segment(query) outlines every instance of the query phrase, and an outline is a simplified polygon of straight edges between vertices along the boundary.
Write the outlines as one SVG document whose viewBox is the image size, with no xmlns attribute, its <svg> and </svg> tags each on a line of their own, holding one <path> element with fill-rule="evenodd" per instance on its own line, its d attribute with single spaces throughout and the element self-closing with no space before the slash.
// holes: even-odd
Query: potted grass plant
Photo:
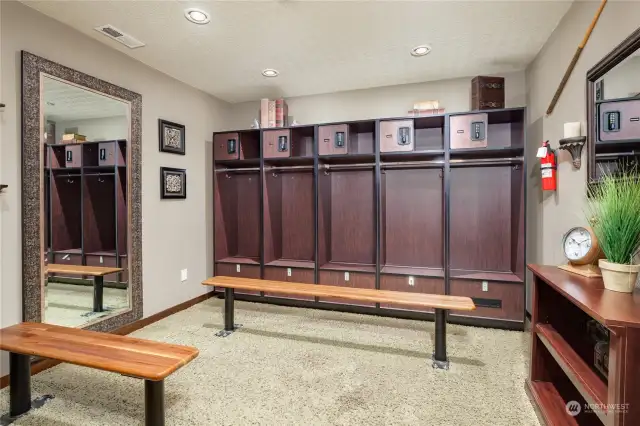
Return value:
<svg viewBox="0 0 640 426">
<path fill-rule="evenodd" d="M 640 265 L 634 264 L 634 258 L 640 246 L 640 176 L 635 169 L 619 174 L 605 174 L 599 184 L 590 187 L 587 205 L 587 211 L 592 223 L 592 228 L 598 240 L 606 259 L 600 259 L 599 264 L 602 274 L 605 288 L 609 290 L 628 293 L 633 292 L 640 269 Z"/>
</svg>

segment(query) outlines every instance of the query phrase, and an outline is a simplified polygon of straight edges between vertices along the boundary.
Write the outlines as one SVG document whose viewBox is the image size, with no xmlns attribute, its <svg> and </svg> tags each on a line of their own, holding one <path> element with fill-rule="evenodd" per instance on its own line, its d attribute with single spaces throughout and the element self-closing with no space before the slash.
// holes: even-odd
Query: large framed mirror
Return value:
<svg viewBox="0 0 640 426">
<path fill-rule="evenodd" d="M 23 267 L 23 320 L 105 331 L 110 331 L 142 318 L 141 189 L 141 116 L 142 100 L 139 94 L 24 51 L 22 55 L 22 119 Z"/>
<path fill-rule="evenodd" d="M 603 174 L 614 174 L 633 169 L 637 170 L 640 165 L 640 27 L 587 72 L 587 115 L 588 175 L 590 183 L 598 182 Z"/>
</svg>

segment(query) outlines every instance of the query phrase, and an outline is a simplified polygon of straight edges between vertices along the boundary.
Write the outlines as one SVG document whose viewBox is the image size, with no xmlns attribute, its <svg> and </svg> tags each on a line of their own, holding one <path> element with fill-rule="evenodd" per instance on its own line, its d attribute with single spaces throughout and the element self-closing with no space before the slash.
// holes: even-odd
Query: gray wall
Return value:
<svg viewBox="0 0 640 426">
<path fill-rule="evenodd" d="M 584 135 L 586 120 L 586 71 L 640 26 L 640 2 L 608 2 L 553 113 L 547 117 L 545 112 L 564 73 L 575 51 L 598 8 L 599 2 L 576 1 L 571 7 L 534 61 L 527 67 L 526 74 L 528 117 L 528 139 L 527 146 L 528 160 L 528 262 L 555 265 L 565 263 L 561 247 L 561 239 L 564 233 L 573 226 L 587 224 L 583 211 L 585 206 L 586 170 L 586 148 L 583 152 L 583 167 L 578 171 L 572 167 L 570 155 L 562 150 L 558 170 L 558 189 L 556 193 L 543 194 L 540 188 L 539 162 L 535 159 L 535 152 L 543 140 L 550 140 L 552 146 L 557 148 L 559 139 L 563 138 L 563 123 L 582 121 Z"/>
<path fill-rule="evenodd" d="M 7 326 L 21 321 L 22 300 L 21 219 L 21 197 L 20 50 L 25 50 L 139 93 L 143 100 L 142 135 L 143 272 L 145 317 L 207 292 L 200 282 L 212 273 L 212 238 L 211 140 L 213 131 L 221 129 L 229 108 L 228 104 L 179 82 L 17 2 L 1 1 L 0 39 L 2 100 L 7 106 L 0 116 L 2 123 L 0 151 L 0 182 L 10 186 L 0 197 L 0 220 L 2 236 L 0 244 L 1 326 Z M 160 201 L 159 166 L 186 168 L 188 177 L 188 198 L 183 201 Z M 158 117 L 186 124 L 186 156 L 158 152 Z M 3 352 L 0 375 L 8 373 L 7 358 Z M 179 282 L 181 268 L 187 268 L 189 279 L 184 283 Z"/>
</svg>

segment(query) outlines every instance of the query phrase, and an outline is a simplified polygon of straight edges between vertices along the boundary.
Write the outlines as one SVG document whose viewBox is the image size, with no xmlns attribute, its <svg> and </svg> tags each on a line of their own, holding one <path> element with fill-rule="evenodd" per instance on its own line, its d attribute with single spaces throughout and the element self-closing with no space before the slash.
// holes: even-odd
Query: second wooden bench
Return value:
<svg viewBox="0 0 640 426">
<path fill-rule="evenodd" d="M 435 308 L 435 350 L 432 357 L 434 368 L 448 369 L 449 363 L 446 352 L 446 310 L 474 310 L 475 306 L 471 298 L 457 296 L 422 294 L 404 292 L 310 284 L 217 276 L 204 280 L 203 285 L 225 288 L 225 303 L 224 330 L 217 335 L 224 337 L 233 332 L 236 328 L 234 321 L 234 289 L 261 291 L 271 293 L 284 293 L 302 296 L 337 297 L 344 299 L 382 303 L 391 303 L 410 306 Z"/>
<path fill-rule="evenodd" d="M 81 276 L 93 276 L 93 312 L 104 312 L 103 300 L 104 276 L 114 273 L 123 272 L 123 268 L 75 265 L 53 264 L 48 264 L 46 270 L 46 274 L 58 273 Z"/>
</svg>

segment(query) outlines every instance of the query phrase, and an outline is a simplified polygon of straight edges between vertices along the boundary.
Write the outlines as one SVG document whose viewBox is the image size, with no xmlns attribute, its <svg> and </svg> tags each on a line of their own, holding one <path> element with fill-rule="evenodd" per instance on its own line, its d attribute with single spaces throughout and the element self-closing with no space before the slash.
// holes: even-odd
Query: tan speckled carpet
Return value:
<svg viewBox="0 0 640 426">
<path fill-rule="evenodd" d="M 529 334 L 524 333 L 449 325 L 447 338 L 451 367 L 449 371 L 432 369 L 430 359 L 433 348 L 434 323 L 236 302 L 236 321 L 245 326 L 226 339 L 213 336 L 223 325 L 222 300 L 210 299 L 136 332 L 137 337 L 195 346 L 200 349 L 200 356 L 166 380 L 166 425 L 366 425 L 537 426 L 538 422 L 524 390 L 527 367 Z M 17 421 L 16 425 L 43 426 L 142 425 L 144 418 L 144 384 L 139 380 L 71 365 L 61 365 L 32 377 L 33 397 L 52 393 L 56 398 Z M 0 412 L 8 412 L 8 392 L 6 388 L 0 392 Z"/>
</svg>

